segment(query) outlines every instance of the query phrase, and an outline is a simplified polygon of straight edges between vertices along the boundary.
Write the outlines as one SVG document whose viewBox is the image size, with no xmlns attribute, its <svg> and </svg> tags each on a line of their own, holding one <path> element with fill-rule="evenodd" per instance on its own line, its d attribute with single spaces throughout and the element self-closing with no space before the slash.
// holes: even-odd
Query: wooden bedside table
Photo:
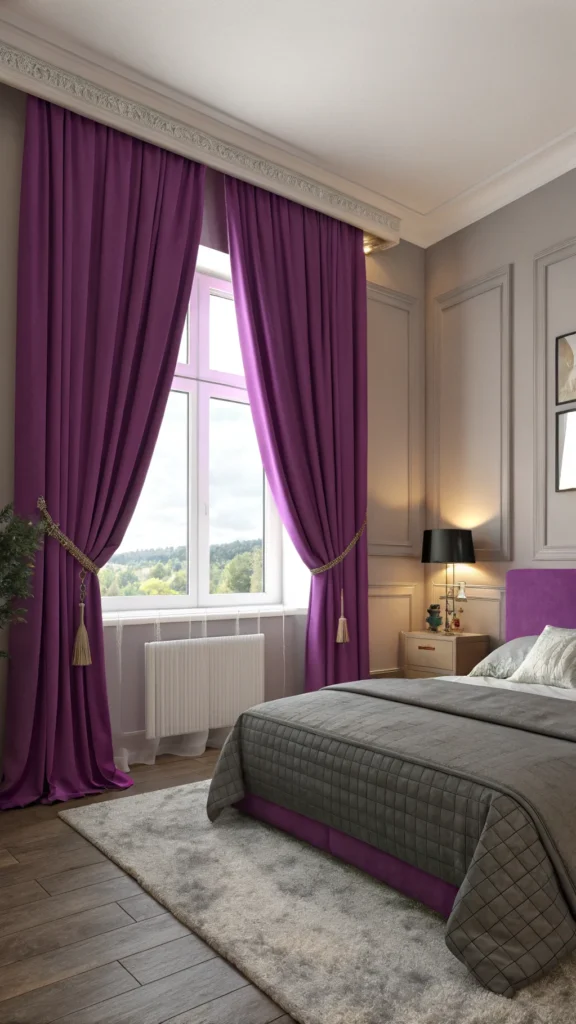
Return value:
<svg viewBox="0 0 576 1024">
<path fill-rule="evenodd" d="M 400 633 L 400 662 L 405 678 L 426 678 L 447 675 L 467 675 L 489 652 L 489 636 L 484 634 L 466 633 L 446 634 L 441 632 L 435 633 L 428 631 L 412 631 Z"/>
</svg>

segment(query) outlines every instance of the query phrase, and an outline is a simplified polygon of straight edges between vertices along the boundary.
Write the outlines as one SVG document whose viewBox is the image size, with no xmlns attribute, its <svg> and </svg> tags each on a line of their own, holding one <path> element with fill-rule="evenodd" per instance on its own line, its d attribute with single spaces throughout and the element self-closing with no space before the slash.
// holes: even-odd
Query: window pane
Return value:
<svg viewBox="0 0 576 1024">
<path fill-rule="evenodd" d="M 244 372 L 239 340 L 235 308 L 233 298 L 224 296 L 211 292 L 209 303 L 209 361 L 210 369 L 221 372 L 243 376 Z"/>
<path fill-rule="evenodd" d="M 259 593 L 263 591 L 264 487 L 264 475 L 250 410 L 247 404 L 211 397 L 209 407 L 209 533 L 210 555 L 210 593 Z"/>
<path fill-rule="evenodd" d="M 189 333 L 189 319 L 187 315 L 181 340 L 180 345 L 177 362 L 180 363 L 188 363 L 189 357 L 188 339 Z"/>
<path fill-rule="evenodd" d="M 146 596 L 188 593 L 188 396 L 187 392 L 171 391 L 158 439 L 140 499 L 121 546 L 99 574 L 102 595 L 111 597 L 124 596 Z"/>
</svg>

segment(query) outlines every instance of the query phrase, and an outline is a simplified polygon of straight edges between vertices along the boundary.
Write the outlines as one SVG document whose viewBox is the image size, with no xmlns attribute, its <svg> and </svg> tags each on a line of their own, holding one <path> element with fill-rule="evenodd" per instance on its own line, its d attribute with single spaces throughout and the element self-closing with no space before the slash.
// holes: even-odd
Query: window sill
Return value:
<svg viewBox="0 0 576 1024">
<path fill-rule="evenodd" d="M 298 608 L 279 605 L 270 605 L 259 607 L 246 605 L 241 607 L 179 608 L 173 608 L 137 610 L 109 611 L 103 612 L 103 627 L 110 627 L 120 625 L 135 625 L 153 623 L 180 622 L 247 619 L 256 619 L 272 617 L 276 618 L 286 616 L 307 615 L 308 608 Z"/>
</svg>

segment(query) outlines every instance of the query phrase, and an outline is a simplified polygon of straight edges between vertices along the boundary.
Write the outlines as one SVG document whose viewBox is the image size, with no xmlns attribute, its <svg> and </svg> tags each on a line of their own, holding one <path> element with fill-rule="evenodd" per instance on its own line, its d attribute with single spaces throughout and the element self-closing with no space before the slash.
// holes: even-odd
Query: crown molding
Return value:
<svg viewBox="0 0 576 1024">
<path fill-rule="evenodd" d="M 259 131 L 164 86 L 140 72 L 134 71 L 76 45 L 73 51 L 65 48 L 55 34 L 22 13 L 2 11 L 0 18 L 0 81 L 132 134 L 352 224 L 394 246 L 401 238 L 425 248 L 481 219 L 576 167 L 576 130 L 570 132 L 433 209 L 420 213 L 317 165 L 308 156 Z"/>
<path fill-rule="evenodd" d="M 572 130 L 536 151 L 425 214 L 415 214 L 411 211 L 402 212 L 402 237 L 413 236 L 418 239 L 418 244 L 425 248 L 495 212 L 566 173 L 576 168 L 576 130 Z"/>
<path fill-rule="evenodd" d="M 172 112 L 175 104 L 159 91 L 138 86 L 130 90 L 130 81 L 123 77 L 122 92 L 96 80 L 97 75 L 84 76 L 69 67 L 71 55 L 64 50 L 57 52 L 58 62 L 16 45 L 6 38 L 12 34 L 23 35 L 22 31 L 0 22 L 0 81 L 65 107 L 247 181 L 351 224 L 393 246 L 400 240 L 400 219 L 379 206 L 361 200 L 347 190 L 335 187 L 320 177 L 319 169 L 314 168 L 314 175 L 307 174 L 293 166 L 301 161 L 280 150 L 276 160 L 269 156 L 270 146 L 253 137 L 246 136 L 250 148 L 229 140 L 230 132 L 236 137 L 244 133 L 199 114 L 191 107 L 178 103 L 180 117 Z M 41 48 L 53 51 L 58 49 L 45 41 Z M 91 65 L 86 71 L 98 71 L 97 65 Z M 144 99 L 130 94 L 135 92 L 144 93 Z M 28 37 L 38 43 L 36 37 Z"/>
</svg>

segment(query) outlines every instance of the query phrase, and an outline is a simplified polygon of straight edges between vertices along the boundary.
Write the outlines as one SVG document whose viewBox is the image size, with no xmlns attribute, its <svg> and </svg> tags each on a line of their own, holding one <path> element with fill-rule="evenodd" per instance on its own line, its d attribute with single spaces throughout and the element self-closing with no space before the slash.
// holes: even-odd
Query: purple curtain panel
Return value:
<svg viewBox="0 0 576 1024">
<path fill-rule="evenodd" d="M 22 178 L 19 266 L 16 387 L 15 510 L 31 518 L 36 516 L 36 499 L 42 494 L 55 521 L 85 554 L 102 567 L 120 544 L 140 495 L 162 420 L 175 367 L 193 279 L 202 219 L 204 168 L 178 156 L 43 101 L 29 97 Z M 79 565 L 55 540 L 47 537 L 38 558 L 27 624 L 14 626 L 11 633 L 2 809 L 40 801 L 49 803 L 132 784 L 130 778 L 115 769 L 105 679 L 101 601 L 96 577 L 87 576 L 86 620 L 92 649 L 92 666 L 71 667 L 71 654 L 79 613 Z"/>
<path fill-rule="evenodd" d="M 281 517 L 303 561 L 310 570 L 331 561 L 344 550 L 365 520 L 367 497 L 367 374 L 365 258 L 360 230 L 248 184 L 227 177 L 226 200 L 233 283 L 248 391 L 264 468 Z M 308 690 L 369 676 L 368 642 L 367 547 L 365 534 L 339 566 L 312 577 L 306 652 L 306 686 Z M 351 642 L 335 644 L 342 587 Z"/>
</svg>

